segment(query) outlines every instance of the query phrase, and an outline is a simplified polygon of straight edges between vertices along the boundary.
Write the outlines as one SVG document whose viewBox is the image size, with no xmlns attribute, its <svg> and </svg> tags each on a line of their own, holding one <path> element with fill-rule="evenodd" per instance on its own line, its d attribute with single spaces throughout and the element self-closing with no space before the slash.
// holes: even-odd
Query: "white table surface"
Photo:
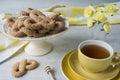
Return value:
<svg viewBox="0 0 120 80">
<path fill-rule="evenodd" d="M 0 80 L 50 80 L 49 76 L 44 72 L 44 68 L 49 65 L 54 71 L 54 75 L 56 79 L 57 80 L 66 80 L 61 71 L 60 66 L 62 64 L 60 64 L 63 57 L 65 55 L 70 51 L 77 48 L 78 44 L 82 41 L 89 39 L 90 39 L 90 31 L 88 28 L 79 26 L 72 26 L 74 27 L 70 27 L 68 31 L 64 34 L 58 37 L 51 39 L 47 40 L 52 43 L 54 47 L 52 51 L 48 54 L 43 56 L 34 57 L 36 56 L 31 56 L 27 54 L 23 51 L 22 50 L 19 52 L 14 56 L 5 62 L 1 64 L 0 65 Z M 91 1 L 95 1 L 94 4 L 102 3 L 115 2 L 120 0 L 105 0 L 107 1 L 101 0 L 96 1 L 94 0 L 90 0 L 90 2 L 88 2 L 89 0 L 80 1 L 78 0 L 42 0 L 1 0 L 0 3 L 0 13 L 7 12 L 15 12 L 23 9 L 28 7 L 39 8 L 43 8 L 51 6 L 58 4 L 72 5 L 75 6 L 85 6 L 91 3 L 93 2 Z M 34 70 L 26 72 L 28 73 L 22 77 L 18 78 L 15 78 L 11 76 L 11 70 L 14 63 L 23 59 L 25 58 L 30 59 L 34 59 L 38 61 L 40 64 L 40 66 Z M 120 51 L 120 25 L 118 24 L 116 25 L 112 25 L 112 31 L 107 37 L 107 42 L 111 45 L 112 45 L 115 51 Z"/>
</svg>

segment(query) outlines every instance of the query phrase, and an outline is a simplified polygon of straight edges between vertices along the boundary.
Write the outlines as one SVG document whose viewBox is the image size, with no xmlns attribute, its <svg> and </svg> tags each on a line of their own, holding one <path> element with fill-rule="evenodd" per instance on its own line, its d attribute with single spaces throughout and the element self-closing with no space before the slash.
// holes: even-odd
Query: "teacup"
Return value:
<svg viewBox="0 0 120 80">
<path fill-rule="evenodd" d="M 107 43 L 103 41 L 97 40 L 87 40 L 82 42 L 81 42 L 78 47 L 78 59 L 80 63 L 81 66 L 86 70 L 92 72 L 100 72 L 105 70 L 109 67 L 114 65 L 114 66 L 118 64 L 116 63 L 111 62 L 113 61 L 113 58 L 117 57 L 119 57 L 115 55 L 112 47 Z"/>
</svg>

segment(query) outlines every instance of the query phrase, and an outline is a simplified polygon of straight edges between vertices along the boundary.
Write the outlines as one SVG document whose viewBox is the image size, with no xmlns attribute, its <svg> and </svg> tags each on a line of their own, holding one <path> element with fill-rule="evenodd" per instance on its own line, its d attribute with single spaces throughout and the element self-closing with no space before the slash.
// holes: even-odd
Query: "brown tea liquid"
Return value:
<svg viewBox="0 0 120 80">
<path fill-rule="evenodd" d="M 82 46 L 81 52 L 85 55 L 92 58 L 98 59 L 102 59 L 106 58 L 110 56 L 109 51 L 102 47 L 97 45 L 87 45 L 83 47 Z"/>
</svg>

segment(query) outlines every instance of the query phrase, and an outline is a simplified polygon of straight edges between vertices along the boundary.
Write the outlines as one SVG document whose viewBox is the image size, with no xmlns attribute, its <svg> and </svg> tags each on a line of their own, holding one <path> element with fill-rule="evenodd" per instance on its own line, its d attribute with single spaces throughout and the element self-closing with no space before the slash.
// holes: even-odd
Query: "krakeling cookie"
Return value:
<svg viewBox="0 0 120 80">
<path fill-rule="evenodd" d="M 13 65 L 11 75 L 12 73 L 12 76 L 16 77 L 20 77 L 24 75 L 24 73 L 25 75 L 28 70 L 32 70 L 38 67 L 38 62 L 34 60 L 30 59 L 23 59 L 25 60 L 21 60 L 20 62 L 17 62 Z"/>
<path fill-rule="evenodd" d="M 54 34 L 58 33 L 65 30 L 66 29 L 65 27 L 65 23 L 64 19 L 63 19 L 59 16 L 62 14 L 58 13 L 51 13 L 50 15 L 46 15 L 42 12 L 41 11 L 30 8 L 29 8 L 25 10 L 20 12 L 19 15 L 21 16 L 17 17 L 11 16 L 13 17 L 11 17 L 6 20 L 6 24 L 9 28 L 10 26 L 10 32 L 13 36 L 18 37 L 33 37 L 38 38 L 36 37 L 41 37 Z"/>
</svg>

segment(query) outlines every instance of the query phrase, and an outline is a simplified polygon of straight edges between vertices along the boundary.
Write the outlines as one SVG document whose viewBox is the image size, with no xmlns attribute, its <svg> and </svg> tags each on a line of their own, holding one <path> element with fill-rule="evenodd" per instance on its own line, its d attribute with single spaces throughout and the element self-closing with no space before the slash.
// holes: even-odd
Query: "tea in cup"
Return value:
<svg viewBox="0 0 120 80">
<path fill-rule="evenodd" d="M 109 66 L 118 65 L 116 64 L 112 64 L 113 57 L 114 59 L 116 56 L 114 54 L 113 48 L 107 43 L 103 41 L 97 40 L 87 40 L 82 42 L 81 42 L 78 47 L 78 59 L 80 63 L 81 66 L 86 70 L 92 72 L 100 72 L 106 70 Z"/>
</svg>

